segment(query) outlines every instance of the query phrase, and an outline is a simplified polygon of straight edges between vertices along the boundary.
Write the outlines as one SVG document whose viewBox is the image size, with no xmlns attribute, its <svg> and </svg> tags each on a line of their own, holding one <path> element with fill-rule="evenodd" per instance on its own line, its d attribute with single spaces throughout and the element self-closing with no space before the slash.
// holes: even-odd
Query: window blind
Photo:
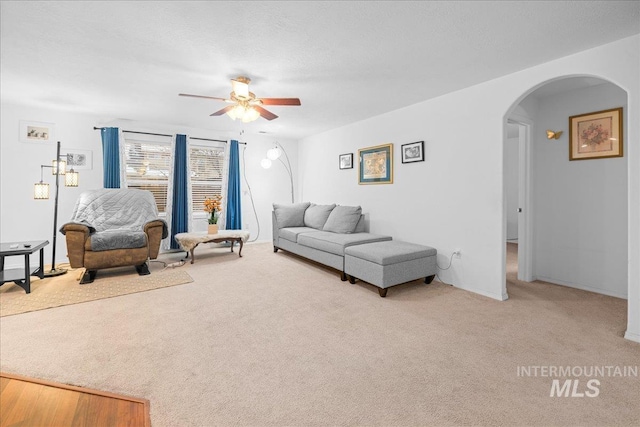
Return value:
<svg viewBox="0 0 640 427">
<path fill-rule="evenodd" d="M 127 184 L 129 188 L 137 188 L 147 190 L 152 192 L 156 201 L 159 213 L 166 212 L 168 179 L 170 168 L 170 163 L 172 158 L 170 142 L 154 142 L 133 140 L 127 139 L 125 142 L 125 157 Z"/>
<path fill-rule="evenodd" d="M 225 151 L 224 147 L 217 147 L 198 145 L 190 143 L 190 168 L 192 191 L 192 204 L 194 212 L 204 212 L 204 200 L 222 194 L 222 179 L 224 163 L 224 157 Z"/>
</svg>

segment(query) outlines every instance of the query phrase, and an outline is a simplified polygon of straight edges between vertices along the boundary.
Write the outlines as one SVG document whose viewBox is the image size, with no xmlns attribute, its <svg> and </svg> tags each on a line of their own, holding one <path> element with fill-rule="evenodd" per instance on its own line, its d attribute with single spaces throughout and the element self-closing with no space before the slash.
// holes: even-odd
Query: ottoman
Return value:
<svg viewBox="0 0 640 427">
<path fill-rule="evenodd" d="M 349 277 L 350 283 L 354 284 L 356 278 L 377 286 L 381 297 L 385 297 L 389 287 L 415 280 L 424 277 L 427 284 L 433 280 L 437 271 L 436 262 L 437 250 L 431 247 L 394 240 L 362 244 L 344 248 L 344 271 Z"/>
</svg>

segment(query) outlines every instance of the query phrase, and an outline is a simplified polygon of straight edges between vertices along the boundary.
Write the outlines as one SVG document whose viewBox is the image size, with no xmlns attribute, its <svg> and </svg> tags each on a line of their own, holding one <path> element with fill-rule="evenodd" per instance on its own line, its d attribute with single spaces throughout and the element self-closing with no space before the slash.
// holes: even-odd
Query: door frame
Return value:
<svg viewBox="0 0 640 427">
<path fill-rule="evenodd" d="M 518 280 L 529 282 L 534 280 L 533 271 L 533 212 L 532 157 L 532 136 L 533 120 L 516 114 L 512 114 L 505 123 L 517 125 L 519 130 L 518 135 L 519 152 L 518 165 L 518 202 L 520 210 L 518 217 Z M 504 151 L 508 141 L 505 124 Z M 507 216 L 505 211 L 504 220 L 504 227 L 506 231 Z M 506 244 L 504 252 L 506 267 Z M 505 210 L 506 208 L 506 193 L 505 195 Z M 505 289 L 506 287 L 506 275 L 505 277 Z"/>
</svg>

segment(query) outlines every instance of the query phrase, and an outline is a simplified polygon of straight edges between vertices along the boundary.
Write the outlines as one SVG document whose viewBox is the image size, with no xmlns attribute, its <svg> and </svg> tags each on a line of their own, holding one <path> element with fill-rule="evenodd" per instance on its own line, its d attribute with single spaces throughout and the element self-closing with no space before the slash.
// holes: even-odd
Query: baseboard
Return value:
<svg viewBox="0 0 640 427">
<path fill-rule="evenodd" d="M 625 339 L 639 343 L 640 343 L 640 334 L 630 333 L 632 332 L 627 331 L 624 336 Z"/>
<path fill-rule="evenodd" d="M 508 299 L 508 294 L 505 292 L 498 293 L 488 292 L 481 290 L 459 286 L 454 284 L 453 286 L 459 289 L 475 293 L 486 297 L 500 301 L 504 301 Z"/>
<path fill-rule="evenodd" d="M 584 285 L 572 283 L 550 278 L 543 276 L 536 276 L 535 280 L 542 281 L 549 283 L 573 288 L 605 295 L 619 298 L 627 300 L 628 298 L 626 294 L 621 294 L 617 292 L 607 290 L 599 288 L 596 288 Z"/>
</svg>

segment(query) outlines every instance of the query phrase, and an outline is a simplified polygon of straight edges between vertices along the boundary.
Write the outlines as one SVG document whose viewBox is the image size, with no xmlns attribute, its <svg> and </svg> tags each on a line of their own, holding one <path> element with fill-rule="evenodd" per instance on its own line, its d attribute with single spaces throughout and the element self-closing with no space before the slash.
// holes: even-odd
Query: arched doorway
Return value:
<svg viewBox="0 0 640 427">
<path fill-rule="evenodd" d="M 513 148 L 513 125 L 521 129 L 516 141 L 520 141 L 518 187 L 517 279 L 523 281 L 537 280 L 626 299 L 629 287 L 628 264 L 628 159 L 624 157 L 612 159 L 596 159 L 580 162 L 569 160 L 569 117 L 576 115 L 619 107 L 623 107 L 623 127 L 627 128 L 627 91 L 608 81 L 594 76 L 566 76 L 544 82 L 530 89 L 514 102 L 505 116 L 504 135 L 505 171 L 510 170 L 508 150 Z M 505 263 L 513 275 L 513 242 L 504 246 Z M 513 225 L 508 222 L 513 213 L 504 211 L 504 234 L 513 240 Z M 547 139 L 546 130 L 564 132 L 559 139 Z M 513 182 L 507 182 L 505 173 L 505 198 L 509 195 L 508 187 L 513 187 Z M 507 293 L 510 280 L 507 273 L 502 293 Z M 513 202 L 506 201 L 504 206 L 512 206 Z M 510 225 L 511 233 L 506 233 Z"/>
</svg>

